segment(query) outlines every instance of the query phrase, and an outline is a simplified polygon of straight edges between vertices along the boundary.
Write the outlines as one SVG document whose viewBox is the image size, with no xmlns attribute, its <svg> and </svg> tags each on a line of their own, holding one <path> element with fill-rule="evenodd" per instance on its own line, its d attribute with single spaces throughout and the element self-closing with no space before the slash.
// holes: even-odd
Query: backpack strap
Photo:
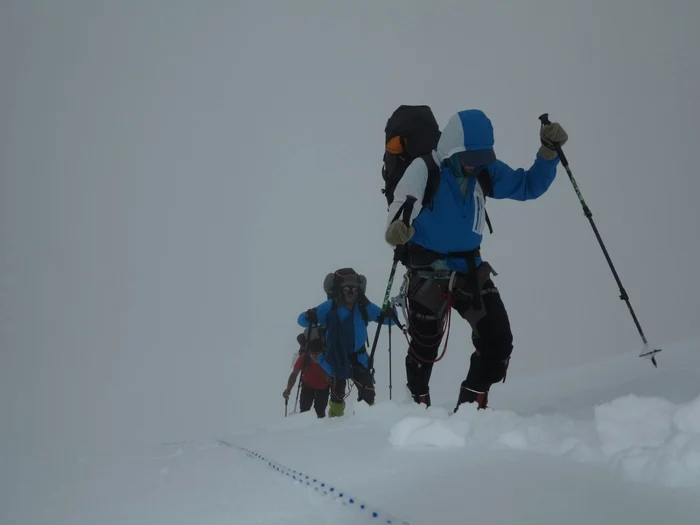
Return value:
<svg viewBox="0 0 700 525">
<path fill-rule="evenodd" d="M 369 319 L 367 310 L 365 305 L 361 304 L 360 303 L 359 307 L 362 318 L 365 325 L 367 327 L 369 323 Z"/>
<path fill-rule="evenodd" d="M 477 181 L 481 188 L 485 198 L 488 197 L 493 197 L 493 182 L 488 171 L 488 168 L 484 168 L 477 173 Z M 486 209 L 484 209 L 485 215 L 485 219 L 489 229 L 489 233 L 493 235 L 493 230 L 491 222 L 488 213 Z"/>
<path fill-rule="evenodd" d="M 367 309 L 367 305 L 369 301 L 363 293 L 358 299 L 358 305 L 361 315 L 363 321 L 366 327 L 369 325 L 369 318 Z"/>
<path fill-rule="evenodd" d="M 432 153 L 421 157 L 420 157 L 426 165 L 428 170 L 428 179 L 422 203 L 422 207 L 427 207 L 432 210 L 433 206 L 433 198 L 440 184 L 440 166 L 435 162 Z"/>
<path fill-rule="evenodd" d="M 477 173 L 477 180 L 479 183 L 485 196 L 493 197 L 493 183 L 488 171 L 488 168 L 484 168 Z"/>
</svg>

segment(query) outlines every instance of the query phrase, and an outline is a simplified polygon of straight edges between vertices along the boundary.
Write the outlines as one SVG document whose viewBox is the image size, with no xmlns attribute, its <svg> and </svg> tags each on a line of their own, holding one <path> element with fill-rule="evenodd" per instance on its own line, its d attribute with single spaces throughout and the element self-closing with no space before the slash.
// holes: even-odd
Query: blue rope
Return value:
<svg viewBox="0 0 700 525">
<path fill-rule="evenodd" d="M 289 468 L 270 460 L 259 454 L 249 449 L 232 444 L 222 440 L 218 440 L 220 444 L 241 451 L 251 458 L 257 459 L 266 463 L 271 468 L 277 472 L 287 477 L 308 487 L 313 488 L 317 492 L 334 497 L 342 502 L 345 506 L 357 508 L 366 513 L 367 517 L 373 519 L 377 519 L 376 523 L 381 523 L 387 525 L 410 525 L 410 524 L 378 509 L 374 508 L 342 491 L 339 490 L 331 484 L 326 483 L 315 477 Z"/>
</svg>

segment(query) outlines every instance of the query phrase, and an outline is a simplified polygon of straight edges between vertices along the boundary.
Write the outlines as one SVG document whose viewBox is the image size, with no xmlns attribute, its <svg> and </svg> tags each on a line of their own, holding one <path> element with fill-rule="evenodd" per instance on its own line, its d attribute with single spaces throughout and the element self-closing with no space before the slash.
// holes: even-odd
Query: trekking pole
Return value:
<svg viewBox="0 0 700 525">
<path fill-rule="evenodd" d="M 389 399 L 392 400 L 392 356 L 391 333 L 391 324 L 389 324 L 388 329 L 388 338 L 389 344 L 388 348 L 389 358 Z"/>
<path fill-rule="evenodd" d="M 397 246 L 394 250 L 393 262 L 384 297 L 381 312 L 377 320 L 378 326 L 376 330 L 370 354 L 368 360 L 368 380 L 371 380 L 371 374 L 373 367 L 374 357 L 381 328 L 386 317 L 389 306 L 391 291 L 398 263 L 401 259 L 403 254 L 403 247 Z M 403 212 L 402 220 L 408 227 L 410 218 L 416 198 L 412 196 L 407 196 L 406 200 L 397 213 L 394 219 L 395 221 Z M 359 390 L 359 395 L 363 394 L 363 390 Z"/>
<path fill-rule="evenodd" d="M 293 413 L 297 413 L 297 408 L 300 394 L 300 390 L 303 374 L 303 367 L 301 372 L 297 386 L 295 402 L 294 409 Z M 305 360 L 304 367 L 306 363 L 306 361 Z"/>
<path fill-rule="evenodd" d="M 285 399 L 285 417 L 287 417 L 288 409 L 288 399 L 289 398 Z"/>
<path fill-rule="evenodd" d="M 294 413 L 298 412 L 297 411 L 297 405 L 299 400 L 300 390 L 305 369 L 308 363 L 309 357 L 308 347 L 311 336 L 311 330 L 315 323 L 310 323 L 308 330 L 308 337 L 306 338 L 304 350 L 305 357 L 297 386 L 297 389 L 295 402 Z"/>
<path fill-rule="evenodd" d="M 588 219 L 615 279 L 620 291 L 620 299 L 626 302 L 627 306 L 645 347 L 638 357 L 648 357 L 656 368 L 658 366 L 654 355 L 663 349 L 651 349 L 636 315 L 633 309 L 627 293 L 622 284 L 620 279 L 593 219 L 592 213 L 586 203 L 579 189 L 560 144 L 554 142 L 554 147 L 566 171 L 583 209 L 584 214 Z M 539 118 L 543 126 L 551 124 L 548 117 L 548 113 L 544 113 Z"/>
</svg>

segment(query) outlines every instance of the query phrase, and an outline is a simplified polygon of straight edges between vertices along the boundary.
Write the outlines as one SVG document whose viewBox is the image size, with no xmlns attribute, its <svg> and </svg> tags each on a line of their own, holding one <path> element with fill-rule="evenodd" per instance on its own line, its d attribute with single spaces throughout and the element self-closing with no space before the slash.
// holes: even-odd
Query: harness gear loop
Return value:
<svg viewBox="0 0 700 525">
<path fill-rule="evenodd" d="M 443 336 L 445 336 L 445 341 L 442 352 L 437 358 L 433 360 L 420 357 L 415 351 L 409 341 L 409 352 L 414 359 L 425 364 L 433 364 L 438 362 L 443 359 L 446 354 L 449 338 L 451 323 L 451 318 L 454 293 L 454 285 L 456 281 L 457 272 L 453 271 L 450 275 L 447 291 L 445 293 L 446 303 L 446 313 L 444 316 L 441 328 L 436 335 L 437 343 L 433 346 L 438 347 Z M 415 328 L 413 328 L 415 334 L 416 333 Z"/>
</svg>

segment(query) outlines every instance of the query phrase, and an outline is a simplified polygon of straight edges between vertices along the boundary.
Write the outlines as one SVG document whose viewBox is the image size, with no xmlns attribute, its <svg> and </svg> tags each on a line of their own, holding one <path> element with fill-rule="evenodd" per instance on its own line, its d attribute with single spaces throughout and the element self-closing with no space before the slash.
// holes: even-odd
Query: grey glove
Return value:
<svg viewBox="0 0 700 525">
<path fill-rule="evenodd" d="M 557 122 L 541 127 L 540 134 L 542 145 L 539 150 L 540 156 L 547 160 L 553 160 L 557 157 L 557 153 L 554 144 L 557 144 L 562 147 L 568 140 L 568 135 L 561 125 Z"/>
<path fill-rule="evenodd" d="M 385 232 L 385 238 L 386 242 L 393 246 L 395 246 L 407 243 L 411 238 L 415 232 L 414 227 L 405 225 L 400 219 L 392 222 Z"/>
</svg>

